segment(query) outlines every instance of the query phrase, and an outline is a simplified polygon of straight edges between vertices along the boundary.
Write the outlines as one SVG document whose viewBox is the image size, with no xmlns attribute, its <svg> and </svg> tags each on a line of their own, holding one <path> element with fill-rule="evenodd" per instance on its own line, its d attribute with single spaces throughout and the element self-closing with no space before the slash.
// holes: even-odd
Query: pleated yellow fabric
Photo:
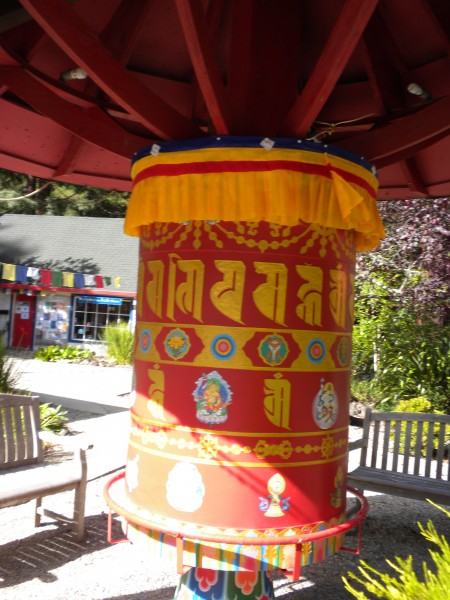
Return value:
<svg viewBox="0 0 450 600">
<path fill-rule="evenodd" d="M 277 147 L 268 150 L 262 147 L 213 146 L 178 150 L 176 146 L 163 147 L 155 156 L 149 152 L 135 161 L 132 169 L 133 189 L 125 221 L 125 233 L 139 237 L 141 226 L 156 222 L 181 222 L 193 220 L 264 221 L 291 226 L 301 221 L 356 232 L 356 250 L 368 250 L 377 246 L 384 233 L 376 204 L 378 181 L 372 169 L 360 161 L 349 160 L 347 152 L 343 157 L 335 150 L 318 149 L 316 145 L 301 143 L 297 149 L 292 139 L 292 147 Z"/>
</svg>

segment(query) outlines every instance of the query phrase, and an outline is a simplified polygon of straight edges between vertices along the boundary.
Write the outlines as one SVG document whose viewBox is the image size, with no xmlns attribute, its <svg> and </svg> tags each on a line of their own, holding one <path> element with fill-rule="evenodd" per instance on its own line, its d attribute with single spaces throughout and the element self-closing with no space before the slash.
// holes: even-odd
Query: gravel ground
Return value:
<svg viewBox="0 0 450 600">
<path fill-rule="evenodd" d="M 174 565 L 154 564 L 134 546 L 128 543 L 110 544 L 106 541 L 107 508 L 103 499 L 103 489 L 111 475 L 89 482 L 87 505 L 87 533 L 85 542 L 76 544 L 69 529 L 65 526 L 44 523 L 40 528 L 34 530 L 32 522 L 32 507 L 30 503 L 0 510 L 0 527 L 2 542 L 0 548 L 0 597 L 4 600 L 32 599 L 65 600 L 72 598 L 89 600 L 124 599 L 168 600 L 172 598 L 177 580 Z M 450 520 L 440 511 L 427 503 L 373 494 L 370 498 L 370 513 L 363 526 L 363 539 L 361 556 L 342 552 L 320 563 L 303 569 L 301 580 L 291 583 L 282 577 L 275 580 L 276 597 L 288 600 L 341 600 L 353 597 L 344 589 L 341 577 L 349 571 L 355 571 L 362 558 L 374 567 L 386 571 L 385 559 L 398 555 L 404 557 L 412 554 L 417 568 L 424 561 L 429 562 L 429 545 L 419 533 L 417 522 L 426 523 L 430 518 L 434 521 L 440 533 L 450 538 Z M 72 493 L 57 495 L 58 510 L 71 509 Z M 349 534 L 348 544 L 355 542 L 355 535 Z M 116 523 L 115 534 L 120 537 L 121 531 Z"/>
<path fill-rule="evenodd" d="M 174 564 L 153 564 L 137 546 L 127 543 L 109 544 L 106 539 L 107 517 L 108 510 L 103 495 L 104 486 L 113 475 L 103 475 L 88 482 L 86 514 L 86 538 L 82 544 L 76 543 L 69 528 L 46 520 L 37 530 L 33 526 L 33 505 L 29 503 L 0 510 L 0 600 L 67 600 L 73 598 L 80 600 L 171 600 L 178 580 Z M 283 577 L 275 578 L 276 597 L 291 600 L 345 600 L 353 597 L 343 588 L 342 577 L 349 571 L 355 572 L 362 558 L 373 567 L 387 572 L 386 559 L 392 559 L 397 555 L 405 558 L 411 554 L 418 573 L 424 560 L 431 565 L 430 546 L 420 534 L 417 524 L 433 520 L 440 534 L 450 539 L 450 521 L 444 513 L 427 503 L 381 495 L 371 495 L 369 515 L 363 526 L 362 547 L 360 556 L 342 551 L 321 563 L 303 569 L 301 580 L 292 583 Z M 73 504 L 73 493 L 63 493 L 47 500 L 46 505 L 60 512 L 70 514 Z M 69 422 L 74 431 L 84 431 L 82 426 L 98 416 L 91 413 L 69 410 Z M 356 534 L 352 531 L 347 538 L 348 546 L 355 546 Z M 115 526 L 115 536 L 122 536 L 118 522 Z M 50 460 L 65 459 L 55 454 Z M 351 426 L 350 436 L 356 432 Z"/>
</svg>

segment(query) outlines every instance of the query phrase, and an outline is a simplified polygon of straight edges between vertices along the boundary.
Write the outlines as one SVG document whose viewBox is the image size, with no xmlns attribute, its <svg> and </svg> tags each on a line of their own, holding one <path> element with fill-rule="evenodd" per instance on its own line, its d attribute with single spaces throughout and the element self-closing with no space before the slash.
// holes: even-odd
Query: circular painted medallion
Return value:
<svg viewBox="0 0 450 600">
<path fill-rule="evenodd" d="M 216 359 L 223 360 L 227 360 L 231 359 L 234 355 L 236 351 L 236 343 L 232 336 L 225 334 L 221 334 L 214 337 L 212 341 L 210 346 L 211 352 Z"/>
<path fill-rule="evenodd" d="M 150 349 L 152 345 L 152 337 L 150 332 L 147 329 L 143 329 L 140 335 L 139 341 L 140 349 L 143 353 L 147 353 Z"/>
<path fill-rule="evenodd" d="M 201 475 L 196 466 L 190 463 L 177 463 L 168 474 L 168 478 L 166 484 L 166 497 L 170 506 L 177 510 L 185 512 L 194 512 L 200 508 L 203 502 L 205 491 L 205 486 Z"/>
<path fill-rule="evenodd" d="M 348 337 L 342 337 L 339 341 L 337 351 L 337 355 L 338 361 L 341 366 L 347 366 L 349 362 L 350 356 L 350 343 Z"/>
<path fill-rule="evenodd" d="M 164 344 L 165 350 L 168 355 L 175 360 L 179 360 L 186 355 L 190 348 L 190 341 L 188 336 L 183 330 L 179 329 L 174 329 L 165 337 Z"/>
<path fill-rule="evenodd" d="M 307 348 L 306 353 L 309 359 L 312 363 L 317 364 L 321 363 L 325 356 L 326 352 L 326 347 L 323 341 L 319 338 L 315 338 L 310 341 Z"/>
<path fill-rule="evenodd" d="M 321 384 L 320 389 L 313 402 L 313 417 L 317 425 L 322 429 L 328 429 L 334 425 L 338 416 L 338 400 L 335 392 L 333 383 L 327 382 L 323 379 L 321 379 Z"/>
<path fill-rule="evenodd" d="M 277 334 L 272 334 L 265 337 L 258 346 L 258 352 L 262 360 L 267 364 L 272 366 L 276 366 L 283 363 L 289 351 L 288 345 L 285 339 L 281 336 Z"/>
</svg>

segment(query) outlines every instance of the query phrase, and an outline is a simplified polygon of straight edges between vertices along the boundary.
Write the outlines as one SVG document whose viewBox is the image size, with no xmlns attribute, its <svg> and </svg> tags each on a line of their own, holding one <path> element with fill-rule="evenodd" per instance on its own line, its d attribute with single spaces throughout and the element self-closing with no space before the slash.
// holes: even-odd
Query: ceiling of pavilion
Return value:
<svg viewBox="0 0 450 600">
<path fill-rule="evenodd" d="M 290 137 L 340 145 L 372 161 L 380 172 L 380 198 L 391 198 L 450 195 L 450 0 L 1 0 L 0 5 L 0 168 L 68 182 L 122 190 L 130 190 L 130 159 L 135 151 L 158 140 L 178 140 L 220 134 Z M 70 78 L 72 72 L 85 78 Z"/>
</svg>

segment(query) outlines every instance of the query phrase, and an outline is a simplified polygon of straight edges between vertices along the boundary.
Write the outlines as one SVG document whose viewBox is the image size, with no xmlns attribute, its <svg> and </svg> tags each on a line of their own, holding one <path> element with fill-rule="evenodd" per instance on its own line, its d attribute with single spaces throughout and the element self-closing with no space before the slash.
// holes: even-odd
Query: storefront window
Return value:
<svg viewBox="0 0 450 600">
<path fill-rule="evenodd" d="M 71 337 L 72 341 L 102 341 L 105 327 L 114 323 L 129 323 L 132 309 L 132 300 L 127 298 L 108 297 L 98 296 L 74 296 L 74 314 L 72 326 Z"/>
<path fill-rule="evenodd" d="M 41 346 L 58 344 L 67 345 L 70 312 L 69 297 L 54 295 L 56 294 L 50 294 L 46 296 L 38 297 L 37 306 L 34 345 Z"/>
</svg>

